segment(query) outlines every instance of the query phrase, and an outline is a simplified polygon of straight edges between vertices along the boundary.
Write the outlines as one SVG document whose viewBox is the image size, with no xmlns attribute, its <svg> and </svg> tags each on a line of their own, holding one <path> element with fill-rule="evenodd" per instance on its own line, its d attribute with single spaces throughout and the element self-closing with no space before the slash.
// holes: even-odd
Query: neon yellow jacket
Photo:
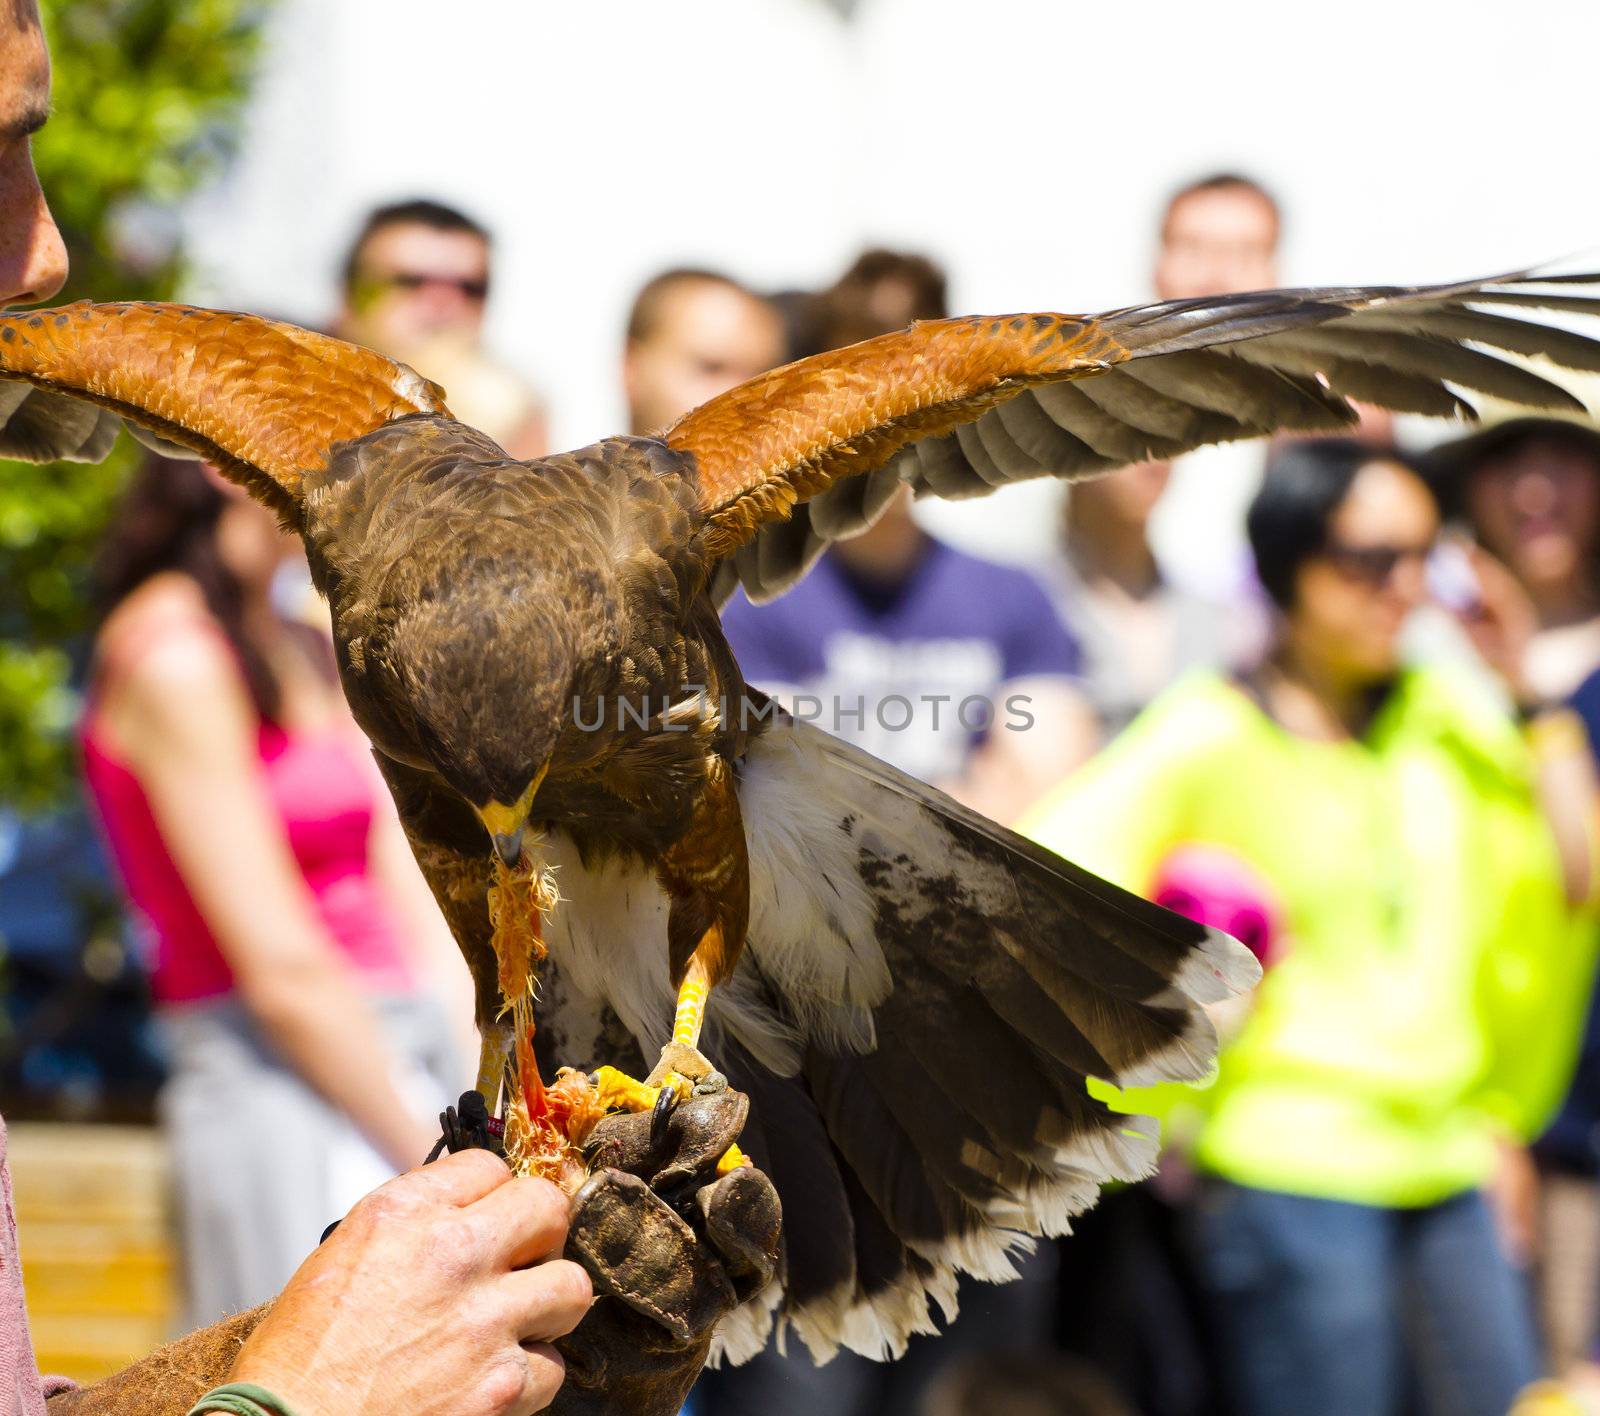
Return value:
<svg viewBox="0 0 1600 1416">
<path fill-rule="evenodd" d="M 1228 850 L 1271 885 L 1285 922 L 1285 952 L 1267 974 L 1241 1029 L 1223 1050 L 1216 1082 L 1204 1090 L 1169 1088 L 1127 1097 L 1125 1110 L 1168 1111 L 1180 1090 L 1201 1112 L 1193 1151 L 1200 1167 L 1241 1184 L 1353 1202 L 1399 1206 L 1428 1204 L 1482 1183 L 1490 1173 L 1496 1132 L 1526 1139 L 1537 1133 L 1559 1102 L 1574 1058 L 1593 965 L 1593 929 L 1580 927 L 1565 903 L 1555 846 L 1534 799 L 1531 759 L 1517 729 L 1469 682 L 1430 668 L 1405 673 L 1363 742 L 1312 742 L 1284 732 L 1235 684 L 1214 675 L 1191 677 L 1167 692 L 1099 757 L 1038 806 L 1021 828 L 1043 844 L 1135 891 L 1147 893 L 1165 857 L 1178 846 L 1203 844 Z"/>
</svg>

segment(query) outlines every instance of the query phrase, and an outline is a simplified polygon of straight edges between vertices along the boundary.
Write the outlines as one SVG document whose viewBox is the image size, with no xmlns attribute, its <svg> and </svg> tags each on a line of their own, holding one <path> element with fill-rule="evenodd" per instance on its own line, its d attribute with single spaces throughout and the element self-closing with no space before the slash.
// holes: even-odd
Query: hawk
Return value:
<svg viewBox="0 0 1600 1416">
<path fill-rule="evenodd" d="M 450 415 L 440 388 L 370 351 L 255 316 L 167 305 L 83 303 L 0 318 L 0 398 L 15 451 L 101 456 L 119 418 L 211 460 L 297 531 L 331 612 L 343 687 L 393 792 L 414 852 L 474 972 L 485 1047 L 480 1084 L 492 1099 L 514 1042 L 501 1012 L 488 894 L 501 862 L 518 862 L 532 830 L 565 898 L 548 921 L 538 1040 L 544 1060 L 640 1063 L 671 1037 L 652 1080 L 676 1085 L 720 1065 L 753 1100 L 747 1147 L 780 1191 L 786 1235 L 780 1281 L 726 1333 L 732 1354 L 757 1347 L 776 1316 L 823 1359 L 842 1346 L 883 1357 L 953 1309 L 956 1272 L 1003 1279 L 1023 1235 L 1063 1233 L 1104 1182 L 1148 1173 L 1154 1123 L 1115 1113 L 1089 1093 L 1087 1078 L 1124 1086 L 1204 1075 L 1216 1048 L 1204 1007 L 1252 984 L 1255 962 L 1233 941 L 1119 890 L 776 707 L 746 685 L 719 627 L 718 606 L 737 582 L 759 601 L 791 586 L 831 542 L 867 527 L 898 489 L 962 498 L 1040 475 L 1077 479 L 1216 441 L 1350 427 L 1352 398 L 1427 415 L 1471 414 L 1463 389 L 1543 408 L 1575 405 L 1568 391 L 1500 350 L 1600 372 L 1600 342 L 1524 317 L 1524 309 L 1600 313 L 1594 278 L 1518 274 L 1452 285 L 1279 290 L 1146 305 L 1085 317 L 1046 313 L 932 321 L 773 370 L 707 403 L 656 437 L 622 437 L 526 463 Z"/>
</svg>

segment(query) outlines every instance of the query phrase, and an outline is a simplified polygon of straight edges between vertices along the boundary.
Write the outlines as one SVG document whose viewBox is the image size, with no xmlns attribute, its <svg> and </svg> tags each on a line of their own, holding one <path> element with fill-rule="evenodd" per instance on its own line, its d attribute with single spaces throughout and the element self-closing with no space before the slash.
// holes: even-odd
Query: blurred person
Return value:
<svg viewBox="0 0 1600 1416">
<path fill-rule="evenodd" d="M 1428 466 L 1450 509 L 1462 515 L 1475 540 L 1511 571 L 1530 599 L 1536 619 L 1525 666 L 1531 692 L 1552 702 L 1569 698 L 1600 662 L 1600 427 L 1589 413 L 1518 415 L 1490 400 L 1483 400 L 1480 425 L 1474 432 L 1432 451 Z M 1600 399 L 1600 379 L 1574 391 Z"/>
<path fill-rule="evenodd" d="M 833 286 L 824 291 L 786 289 L 766 297 L 783 319 L 787 334 L 786 363 L 908 325 L 925 309 L 947 309 L 947 276 L 941 267 L 927 257 L 879 248 L 865 250 Z"/>
<path fill-rule="evenodd" d="M 284 1285 L 329 1220 L 386 1177 L 420 1162 L 437 1136 L 433 1119 L 466 1077 L 432 986 L 442 976 L 470 999 L 470 981 L 410 855 L 384 787 L 338 690 L 330 644 L 315 631 L 284 617 L 272 596 L 278 569 L 298 552 L 268 512 L 202 464 L 150 457 L 132 481 L 99 554 L 97 574 L 101 619 L 82 734 L 84 771 L 128 896 L 153 944 L 152 989 L 172 1063 L 160 1108 L 174 1158 L 191 1326 L 262 1301 Z M 214 1167 L 219 1144 L 240 1160 L 242 1175 Z"/>
<path fill-rule="evenodd" d="M 491 280 L 491 238 L 487 228 L 463 212 L 432 199 L 414 198 L 377 207 L 367 214 L 348 249 L 341 267 L 342 300 L 334 333 L 387 354 L 395 347 L 411 347 L 444 334 L 462 335 L 475 344 L 482 336 Z"/>
<path fill-rule="evenodd" d="M 1159 299 L 1188 299 L 1276 287 L 1282 283 L 1279 262 L 1283 224 L 1282 208 L 1270 190 L 1252 176 L 1223 170 L 1186 182 L 1169 196 L 1160 216 L 1151 283 Z M 1245 510 L 1260 482 L 1264 451 L 1257 441 L 1208 448 L 1176 460 L 1171 486 L 1151 521 L 1152 545 L 1172 581 L 1254 619 L 1250 633 L 1263 632 L 1259 603 L 1252 588 L 1244 525 Z M 1360 423 L 1354 436 L 1377 447 L 1393 446 L 1393 420 L 1386 410 L 1357 404 Z"/>
<path fill-rule="evenodd" d="M 1479 400 L 1481 419 L 1474 431 L 1433 451 L 1429 467 L 1448 508 L 1462 515 L 1475 540 L 1508 570 L 1528 597 L 1530 620 L 1525 672 L 1529 697 L 1553 705 L 1570 699 L 1585 727 L 1590 747 L 1600 744 L 1600 431 L 1591 415 L 1574 410 L 1530 417 L 1489 400 Z M 1552 1124 L 1534 1148 L 1539 1165 L 1538 1291 L 1543 1330 L 1553 1367 L 1561 1375 L 1595 1359 L 1600 1341 L 1600 998 L 1591 998 L 1580 1058 L 1571 1088 Z M 1600 389 L 1592 382 L 1578 386 L 1563 380 L 1592 403 Z"/>
<path fill-rule="evenodd" d="M 1279 258 L 1283 221 L 1279 202 L 1260 181 L 1241 173 L 1225 171 L 1201 176 L 1182 185 L 1168 197 L 1160 217 L 1151 281 L 1158 299 L 1188 299 L 1279 286 Z M 1170 486 L 1151 519 L 1150 541 L 1168 577 L 1186 589 L 1261 619 L 1250 593 L 1244 512 L 1260 481 L 1263 452 L 1255 441 L 1208 448 L 1176 460 Z"/>
<path fill-rule="evenodd" d="M 1237 172 L 1215 172 L 1187 182 L 1168 197 L 1161 216 L 1153 279 L 1155 293 L 1162 300 L 1190 299 L 1239 291 L 1270 289 L 1279 285 L 1278 259 L 1282 226 L 1281 210 L 1275 197 L 1257 180 Z"/>
<path fill-rule="evenodd" d="M 1080 654 L 1037 580 L 1024 572 L 974 558 L 930 536 L 913 518 L 909 491 L 901 490 L 869 529 L 834 545 L 802 581 L 778 601 L 757 607 L 740 590 L 724 609 L 723 624 L 748 679 L 805 711 L 801 701 L 820 704 L 819 724 L 1001 822 L 1011 820 L 1044 788 L 1091 752 L 1096 732 L 1092 712 L 1076 684 Z M 921 255 L 867 250 L 818 301 L 827 348 L 840 347 L 923 320 L 946 318 L 946 280 L 940 267 Z"/>
<path fill-rule="evenodd" d="M 792 362 L 823 351 L 824 343 L 817 291 L 791 287 L 765 293 L 765 298 L 779 316 L 785 330 L 785 347 L 781 362 Z"/>
<path fill-rule="evenodd" d="M 840 278 L 818 298 L 824 347 L 835 348 L 903 328 L 918 320 L 945 318 L 948 312 L 948 280 L 943 268 L 924 255 L 873 247 L 863 252 Z"/>
<path fill-rule="evenodd" d="M 1058 609 L 1082 649 L 1081 683 L 1107 739 L 1119 733 L 1145 705 L 1190 668 L 1236 664 L 1250 657 L 1243 626 L 1218 604 L 1170 582 L 1157 559 L 1148 538 L 1149 521 L 1170 481 L 1171 463 L 1154 461 L 1130 466 L 1105 477 L 1070 485 L 1064 506 L 1059 554 L 1049 571 Z"/>
<path fill-rule="evenodd" d="M 1264 631 L 1259 616 L 1228 613 L 1222 605 L 1170 581 L 1149 543 L 1149 521 L 1169 483 L 1170 463 L 1152 460 L 1065 489 L 1059 553 L 1048 569 L 1056 607 L 1082 650 L 1080 683 L 1098 718 L 1103 742 L 1115 737 L 1158 695 L 1184 674 L 1197 669 L 1224 669 L 1252 661 Z M 1075 1221 L 1073 1241 L 1061 1247 L 1059 1343 L 1085 1355 L 1112 1374 L 1145 1416 L 1196 1416 L 1216 1409 L 1220 1379 L 1194 1270 L 1183 1236 L 1183 1205 L 1190 1196 L 1188 1171 L 1169 1154 L 1161 1174 L 1147 1184 L 1110 1188 L 1096 1207 Z M 1219 905 L 1216 861 L 1177 862 L 1152 893 L 1158 902 L 1191 914 L 1201 897 Z M 1268 919 L 1269 911 L 1245 908 L 1243 891 L 1235 889 L 1215 923 L 1251 944 L 1247 919 Z"/>
<path fill-rule="evenodd" d="M 492 240 L 487 228 L 461 211 L 431 199 L 415 198 L 380 206 L 369 213 L 349 247 L 341 267 L 341 303 L 333 331 L 341 337 L 407 363 L 446 388 L 456 414 L 496 439 L 513 458 L 532 459 L 549 452 L 548 419 L 543 400 L 527 383 L 484 350 L 484 325 L 491 286 Z"/>
<path fill-rule="evenodd" d="M 1585 766 L 1562 734 L 1520 730 L 1469 676 L 1400 664 L 1400 627 L 1425 596 L 1424 567 L 1439 525 L 1430 489 L 1404 462 L 1350 441 L 1305 441 L 1278 448 L 1248 518 L 1259 574 L 1278 611 L 1277 635 L 1260 669 L 1241 677 L 1199 674 L 1169 689 L 1093 764 L 1042 804 L 1027 826 L 1041 843 L 1126 886 L 1153 894 L 1174 856 L 1204 845 L 1236 858 L 1282 927 L 1265 980 L 1221 1058 L 1216 1083 L 1191 1097 L 1201 1114 L 1192 1158 L 1206 1179 L 1195 1219 L 1198 1263 L 1234 1389 L 1230 1408 L 1249 1416 L 1387 1416 L 1414 1390 L 1431 1410 L 1500 1416 L 1540 1370 L 1536 1339 L 1514 1247 L 1523 1237 L 1518 1216 L 1489 1202 L 1555 1104 L 1569 1068 L 1594 949 L 1570 911 L 1588 843 L 1585 807 L 1553 782 Z M 1513 695 L 1522 693 L 1520 618 L 1496 587 L 1486 587 L 1480 643 Z"/>
<path fill-rule="evenodd" d="M 1533 1149 L 1539 1167 L 1538 1200 L 1537 1288 L 1542 1330 L 1553 1371 L 1560 1377 L 1583 1384 L 1592 1404 L 1600 1405 L 1600 989 L 1591 993 L 1578 1062 L 1570 1087 L 1557 1114 Z M 1592 758 L 1600 765 L 1600 668 L 1595 668 L 1573 694 L 1571 703 L 1582 724 Z"/>
<path fill-rule="evenodd" d="M 589 1306 L 590 1282 L 579 1267 L 555 1257 L 568 1210 L 563 1195 L 544 1182 L 513 1179 L 502 1161 L 476 1153 L 452 1157 L 392 1183 L 360 1204 L 311 1265 L 286 1287 L 241 1353 L 232 1326 L 224 1323 L 197 1336 L 215 1346 L 236 1375 L 287 1397 L 304 1416 L 384 1416 L 398 1408 L 419 1416 L 521 1416 L 546 1406 L 563 1378 L 562 1360 L 547 1344 L 575 1328 Z M 0 307 L 50 299 L 66 279 L 66 252 L 33 170 L 29 139 L 49 117 L 49 58 L 35 0 L 17 0 L 0 10 Z M 133 1367 L 82 1393 L 61 1379 L 41 1379 L 31 1350 L 3 1125 L 0 1117 L 0 1393 L 8 1416 L 44 1416 L 46 1408 L 92 1414 L 100 1389 L 138 1381 L 146 1369 Z M 236 1169 L 235 1158 L 219 1148 L 211 1161 L 220 1174 Z M 157 1385 L 170 1380 L 170 1369 L 157 1363 L 150 1376 Z M 485 1315 L 479 1324 L 459 1321 L 462 1310 Z M 336 1326 L 350 1341 L 325 1341 Z"/>
<path fill-rule="evenodd" d="M 664 271 L 646 282 L 636 296 L 627 317 L 621 379 L 628 408 L 629 432 L 639 437 L 658 433 L 692 408 L 785 361 L 789 333 L 783 316 L 767 301 L 726 274 L 702 268 L 682 267 Z"/>
<path fill-rule="evenodd" d="M 1039 794 L 1092 752 L 1100 730 L 1079 685 L 1080 651 L 1039 582 L 1026 572 L 970 556 L 928 534 L 912 517 L 910 491 L 900 491 L 869 530 L 834 545 L 801 582 L 777 601 L 756 607 L 739 590 L 723 611 L 723 625 L 748 681 L 777 696 L 795 711 L 995 820 L 1011 821 Z"/>
</svg>

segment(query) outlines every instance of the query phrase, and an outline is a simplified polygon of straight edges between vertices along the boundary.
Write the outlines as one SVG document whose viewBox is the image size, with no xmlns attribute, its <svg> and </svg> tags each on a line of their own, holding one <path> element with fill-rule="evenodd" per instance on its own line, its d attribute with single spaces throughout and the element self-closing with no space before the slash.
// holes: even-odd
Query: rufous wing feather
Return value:
<svg viewBox="0 0 1600 1416">
<path fill-rule="evenodd" d="M 1028 314 L 928 322 L 770 371 L 691 411 L 664 435 L 670 446 L 695 458 L 705 521 L 699 541 L 708 560 L 724 562 L 715 583 L 724 594 L 736 578 L 754 599 L 770 598 L 795 581 L 830 541 L 858 533 L 884 508 L 896 483 L 947 497 L 978 496 L 1007 483 L 1044 476 L 1083 478 L 1146 459 L 1170 457 L 1208 443 L 1260 437 L 1282 430 L 1337 432 L 1355 423 L 1352 399 L 1425 415 L 1473 414 L 1462 389 L 1536 408 L 1580 406 L 1569 391 L 1525 365 L 1497 357 L 1500 350 L 1575 369 L 1600 370 L 1600 340 L 1518 316 L 1521 309 L 1600 315 L 1600 295 L 1573 287 L 1600 286 L 1600 275 L 1552 276 L 1521 272 L 1449 285 L 1275 290 L 1160 303 L 1087 316 Z"/>
<path fill-rule="evenodd" d="M 302 473 L 324 465 L 333 444 L 360 436 L 392 419 L 416 413 L 447 413 L 442 390 L 407 367 L 356 345 L 260 316 L 161 303 L 79 304 L 0 316 L 0 380 L 17 381 L 110 410 L 168 440 L 197 452 L 292 521 L 297 521 Z"/>
<path fill-rule="evenodd" d="M 1129 353 L 1084 319 L 1054 313 L 989 319 L 978 317 L 930 321 L 769 371 L 690 412 L 664 435 L 669 445 L 696 456 L 704 507 L 712 513 L 705 535 L 705 549 L 715 557 L 735 548 L 757 529 L 843 478 L 872 471 L 912 441 L 944 433 L 1018 393 L 1026 385 L 1125 360 Z"/>
</svg>

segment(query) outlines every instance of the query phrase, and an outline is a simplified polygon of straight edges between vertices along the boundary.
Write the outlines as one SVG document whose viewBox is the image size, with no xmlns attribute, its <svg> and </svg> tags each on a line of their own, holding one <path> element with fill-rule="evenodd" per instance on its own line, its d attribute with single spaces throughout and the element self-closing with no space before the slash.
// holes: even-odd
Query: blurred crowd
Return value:
<svg viewBox="0 0 1600 1416">
<path fill-rule="evenodd" d="M 735 591 L 723 622 L 748 679 L 819 723 L 1112 880 L 1244 939 L 1267 968 L 1255 997 L 1216 1020 L 1225 1045 L 1214 1084 L 1107 1097 L 1163 1121 L 1167 1149 L 1154 1178 L 1106 1195 L 1069 1238 L 1019 1253 L 1016 1283 L 962 1286 L 960 1316 L 888 1366 L 846 1354 L 824 1368 L 776 1349 L 701 1380 L 694 1416 L 1297 1413 L 1504 1413 L 1552 1376 L 1580 1390 L 1600 1371 L 1600 1021 L 1592 1014 L 1600 681 L 1600 422 L 1487 407 L 1471 431 L 1433 429 L 1425 449 L 1375 408 L 1347 438 L 1248 443 L 1136 466 L 1064 490 L 1053 556 L 1032 567 L 996 564 L 931 535 L 903 488 L 866 532 L 832 547 L 788 595 L 761 605 Z M 0 840 L 0 932 L 78 961 L 87 941 L 67 936 L 59 863 L 103 846 L 128 901 L 151 1004 L 150 1040 L 125 1045 L 163 1070 L 158 1112 L 174 1157 L 190 1325 L 271 1296 L 353 1199 L 428 1150 L 439 1108 L 470 1080 L 470 986 L 338 690 L 324 613 L 273 517 L 199 464 L 152 460 L 133 480 L 98 563 L 99 618 L 79 736 L 90 817 L 25 851 Z M 870 249 L 824 291 L 758 292 L 718 269 L 673 268 L 641 288 L 619 337 L 619 377 L 637 435 L 775 364 L 948 314 L 945 272 L 923 254 Z M 447 387 L 454 410 L 521 458 L 548 451 L 544 400 L 483 343 L 495 272 L 492 236 L 469 215 L 421 198 L 375 210 L 352 239 L 330 330 L 407 362 Z M 1151 296 L 1173 300 L 1275 285 L 1283 212 L 1248 176 L 1220 172 L 1175 192 L 1155 225 Z M 49 1008 L 34 999 L 4 1073 L 8 1117 L 60 1101 L 65 1049 Z M 111 1034 L 144 1037 L 125 997 Z"/>
</svg>

